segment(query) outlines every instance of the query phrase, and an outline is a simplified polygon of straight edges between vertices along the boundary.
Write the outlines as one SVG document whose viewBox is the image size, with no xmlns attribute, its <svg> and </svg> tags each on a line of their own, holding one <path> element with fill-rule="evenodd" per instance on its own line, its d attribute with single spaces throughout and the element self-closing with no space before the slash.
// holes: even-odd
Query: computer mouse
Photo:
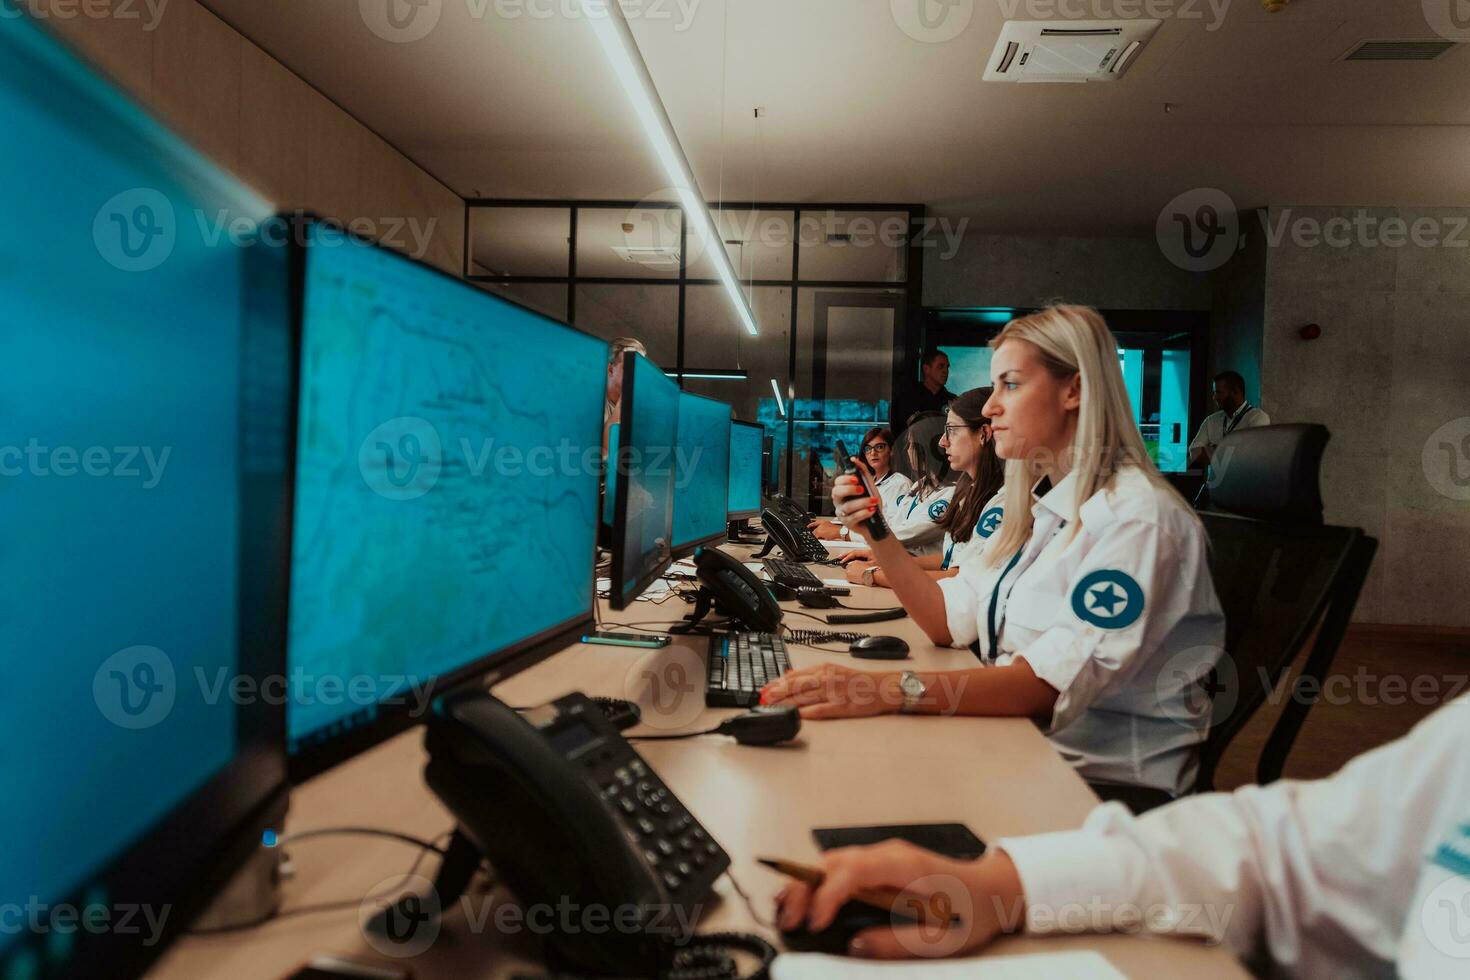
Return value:
<svg viewBox="0 0 1470 980">
<path fill-rule="evenodd" d="M 855 657 L 861 659 L 891 660 L 908 659 L 909 645 L 901 638 L 889 636 L 870 636 L 850 643 L 850 653 Z"/>
</svg>

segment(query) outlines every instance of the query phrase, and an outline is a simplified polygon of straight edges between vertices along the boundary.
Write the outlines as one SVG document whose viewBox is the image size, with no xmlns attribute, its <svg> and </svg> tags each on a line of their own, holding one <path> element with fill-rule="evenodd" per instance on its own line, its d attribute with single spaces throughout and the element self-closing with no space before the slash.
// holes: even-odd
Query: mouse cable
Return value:
<svg viewBox="0 0 1470 980">
<path fill-rule="evenodd" d="M 731 870 L 727 867 L 725 874 L 737 894 L 743 901 L 752 919 L 762 926 L 774 930 L 777 926 L 773 920 L 758 913 L 755 904 L 749 895 L 741 886 Z"/>
<path fill-rule="evenodd" d="M 842 643 L 850 644 L 869 637 L 869 634 L 854 632 L 839 632 L 816 630 L 798 630 L 787 626 L 783 626 L 788 641 L 799 645 L 817 647 L 823 644 Z"/>
</svg>

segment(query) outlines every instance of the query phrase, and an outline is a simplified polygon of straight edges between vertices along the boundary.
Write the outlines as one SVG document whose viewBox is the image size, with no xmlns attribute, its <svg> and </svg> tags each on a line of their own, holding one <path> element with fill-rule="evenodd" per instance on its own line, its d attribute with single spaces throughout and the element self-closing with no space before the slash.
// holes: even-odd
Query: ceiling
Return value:
<svg viewBox="0 0 1470 980">
<path fill-rule="evenodd" d="M 1470 204 L 1470 44 L 1425 63 L 1343 62 L 1341 57 L 1363 39 L 1439 39 L 1428 19 L 1445 0 L 1295 0 L 1282 12 L 1268 15 L 1257 0 L 624 0 L 635 34 L 704 193 L 712 201 L 927 203 L 939 215 L 970 218 L 984 230 L 1093 234 L 1148 232 L 1165 203 L 1194 187 L 1220 187 L 1239 205 L 1445 206 Z M 668 200 L 663 178 L 574 0 L 201 0 L 212 9 L 464 197 Z M 1006 17 L 1033 20 L 1161 8 L 1172 13 L 1120 82 L 1082 85 L 1010 85 L 980 81 Z M 914 3 L 949 4 L 953 39 L 929 44 L 900 29 Z M 420 3 L 418 25 L 434 25 L 425 37 L 404 43 L 386 41 L 369 27 L 388 2 L 405 11 Z"/>
</svg>

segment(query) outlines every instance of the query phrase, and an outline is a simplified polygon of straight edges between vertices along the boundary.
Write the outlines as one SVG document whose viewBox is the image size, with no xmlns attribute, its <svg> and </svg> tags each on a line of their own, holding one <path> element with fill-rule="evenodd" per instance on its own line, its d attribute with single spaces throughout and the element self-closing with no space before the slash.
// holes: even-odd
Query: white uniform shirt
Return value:
<svg viewBox="0 0 1470 980">
<path fill-rule="evenodd" d="M 946 485 L 924 496 L 910 489 L 896 498 L 891 512 L 884 511 L 892 534 L 912 553 L 919 556 L 940 553 L 945 533 L 939 523 L 950 506 L 955 489 L 954 485 Z"/>
<path fill-rule="evenodd" d="M 1025 547 L 996 567 L 971 560 L 956 576 L 939 580 L 954 645 L 974 647 L 983 661 L 1003 665 L 1023 657 L 1036 675 L 1060 693 L 1046 731 L 1054 747 L 1086 780 L 1151 787 L 1178 795 L 1194 785 L 1198 751 L 1208 729 L 1209 704 L 1200 687 L 1222 652 L 1225 620 L 1209 575 L 1204 532 L 1190 507 L 1132 466 L 1120 468 L 1107 486 L 1079 505 L 1080 528 L 1068 527 L 1074 475 L 1033 503 L 1033 532 Z"/>
<path fill-rule="evenodd" d="M 888 474 L 878 481 L 876 487 L 885 517 L 889 515 L 896 504 L 897 498 L 908 493 L 912 486 L 912 481 L 907 476 L 891 469 Z"/>
<path fill-rule="evenodd" d="M 1234 414 L 1229 416 L 1222 410 L 1207 416 L 1189 447 L 1190 452 L 1206 446 L 1213 454 L 1228 433 L 1240 429 L 1271 425 L 1269 414 L 1247 402 L 1241 405 Z"/>
<path fill-rule="evenodd" d="M 1221 942 L 1264 974 L 1316 978 L 1447 978 L 1470 975 L 1470 700 L 1463 697 L 1436 711 L 1404 738 L 1357 758 L 1329 779 L 1307 782 L 1288 781 L 1189 798 L 1136 818 L 1116 802 L 1095 809 L 1081 830 L 999 841 L 1017 867 L 1028 905 L 1028 932 L 1119 930 L 1183 933 Z"/>
<path fill-rule="evenodd" d="M 985 505 L 968 540 L 964 542 L 955 542 L 950 532 L 946 531 L 944 537 L 942 570 L 961 567 L 965 564 L 977 562 L 988 541 L 1000 528 L 1003 522 L 1002 496 L 998 494 Z"/>
</svg>

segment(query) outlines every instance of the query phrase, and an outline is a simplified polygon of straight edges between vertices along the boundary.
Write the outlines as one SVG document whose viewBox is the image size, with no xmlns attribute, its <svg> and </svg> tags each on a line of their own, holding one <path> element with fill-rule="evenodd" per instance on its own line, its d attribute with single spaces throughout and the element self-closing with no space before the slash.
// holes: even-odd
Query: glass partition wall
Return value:
<svg viewBox="0 0 1470 980">
<path fill-rule="evenodd" d="M 687 229 L 678 204 L 660 202 L 471 200 L 466 215 L 466 279 L 602 337 L 634 336 L 645 344 L 653 360 L 689 391 L 731 403 L 738 418 L 761 422 L 778 446 L 781 489 L 802 505 L 824 514 L 832 509 L 827 491 L 834 476 L 833 449 L 838 438 L 855 448 L 869 427 L 888 424 L 893 386 L 917 375 L 917 338 L 920 325 L 924 216 L 923 206 L 762 204 L 714 207 L 721 238 L 758 324 L 758 336 L 747 334 L 697 236 Z"/>
<path fill-rule="evenodd" d="M 1119 342 L 1118 358 L 1138 426 L 1152 458 L 1164 473 L 1183 473 L 1186 469 L 1189 442 L 1205 416 L 1216 409 L 1208 401 L 1207 357 L 1209 314 L 1204 312 L 1172 311 L 1100 310 Z M 990 384 L 990 341 L 1010 319 L 1035 310 L 998 308 L 926 309 L 917 341 L 922 348 L 939 348 L 949 356 L 951 368 L 948 386 L 954 393 Z"/>
</svg>

